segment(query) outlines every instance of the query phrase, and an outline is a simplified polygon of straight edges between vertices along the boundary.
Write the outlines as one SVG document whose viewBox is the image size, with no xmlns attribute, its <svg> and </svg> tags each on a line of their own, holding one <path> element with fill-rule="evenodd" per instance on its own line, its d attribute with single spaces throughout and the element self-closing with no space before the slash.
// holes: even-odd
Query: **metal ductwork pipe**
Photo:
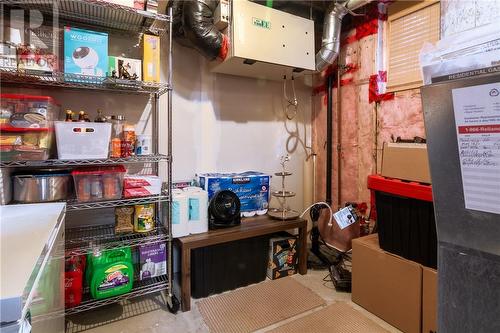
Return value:
<svg viewBox="0 0 500 333">
<path fill-rule="evenodd" d="M 210 60 L 215 60 L 217 56 L 221 56 L 221 48 L 227 48 L 227 39 L 215 26 L 213 16 L 216 9 L 219 4 L 219 0 L 188 0 L 182 2 L 182 25 L 185 36 L 198 51 Z M 221 57 L 224 58 L 225 54 Z"/>
<path fill-rule="evenodd" d="M 352 0 L 348 1 L 337 1 L 331 4 L 325 13 L 323 29 L 322 44 L 321 48 L 316 55 L 316 70 L 320 72 L 333 63 L 339 54 L 340 46 L 340 37 L 342 18 L 348 13 L 370 2 L 372 0 Z"/>
</svg>

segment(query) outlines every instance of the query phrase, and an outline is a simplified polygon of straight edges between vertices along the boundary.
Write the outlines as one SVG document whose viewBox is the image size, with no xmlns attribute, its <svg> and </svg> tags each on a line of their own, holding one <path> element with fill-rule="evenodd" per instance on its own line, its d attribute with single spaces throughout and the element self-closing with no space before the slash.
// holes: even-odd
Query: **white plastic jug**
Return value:
<svg viewBox="0 0 500 333">
<path fill-rule="evenodd" d="M 181 237 L 189 235 L 188 222 L 189 218 L 188 203 L 188 196 L 182 190 L 178 190 L 174 189 L 172 192 L 172 236 L 175 238 Z"/>
<path fill-rule="evenodd" d="M 184 190 L 188 197 L 189 220 L 188 225 L 189 225 L 188 229 L 190 234 L 194 234 L 206 232 L 208 231 L 208 192 L 198 187 L 185 187 Z"/>
</svg>

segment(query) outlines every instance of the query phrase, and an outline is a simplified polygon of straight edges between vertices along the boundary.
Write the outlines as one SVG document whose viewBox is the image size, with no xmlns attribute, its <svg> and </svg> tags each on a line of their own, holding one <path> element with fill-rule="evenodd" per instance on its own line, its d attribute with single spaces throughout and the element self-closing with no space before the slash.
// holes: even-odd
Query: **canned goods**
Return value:
<svg viewBox="0 0 500 333">
<path fill-rule="evenodd" d="M 141 205 L 135 205 L 134 222 L 134 232 L 147 232 L 152 231 L 155 227 L 155 219 L 154 221 L 155 209 L 154 204 L 145 204 Z"/>
</svg>

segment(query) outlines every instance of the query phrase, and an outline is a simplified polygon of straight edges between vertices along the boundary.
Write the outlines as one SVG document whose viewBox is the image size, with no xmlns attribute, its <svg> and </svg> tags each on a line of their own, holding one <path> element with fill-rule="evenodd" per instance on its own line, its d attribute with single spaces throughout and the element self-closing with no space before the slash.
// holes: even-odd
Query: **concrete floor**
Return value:
<svg viewBox="0 0 500 333">
<path fill-rule="evenodd" d="M 72 318 L 67 328 L 68 333 L 82 332 L 91 333 L 107 333 L 111 332 L 130 333 L 140 332 L 153 333 L 173 332 L 178 333 L 202 333 L 209 332 L 196 306 L 196 300 L 192 300 L 192 310 L 184 313 L 180 312 L 175 316 L 163 308 L 163 296 L 158 294 L 129 302 L 126 306 L 114 305 L 97 311 L 87 312 Z M 309 270 L 307 275 L 293 275 L 295 279 L 309 288 L 325 299 L 326 303 L 330 304 L 336 301 L 345 301 L 387 330 L 392 333 L 401 332 L 357 305 L 351 302 L 351 293 L 339 293 L 334 290 L 331 282 L 324 282 L 323 278 L 327 275 L 327 271 L 322 271 Z M 296 318 L 318 310 L 314 309 L 307 312 L 265 328 L 256 332 L 262 333 L 281 325 Z"/>
</svg>

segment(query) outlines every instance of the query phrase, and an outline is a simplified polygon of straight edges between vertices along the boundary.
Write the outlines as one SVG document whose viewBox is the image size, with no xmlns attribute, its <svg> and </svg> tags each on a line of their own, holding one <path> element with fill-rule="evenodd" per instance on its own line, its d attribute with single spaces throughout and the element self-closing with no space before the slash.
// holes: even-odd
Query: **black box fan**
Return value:
<svg viewBox="0 0 500 333">
<path fill-rule="evenodd" d="M 210 201 L 208 210 L 209 216 L 209 228 L 213 229 L 229 227 L 238 225 L 241 223 L 240 212 L 240 201 L 238 197 L 234 192 L 227 190 L 222 190 L 217 192 L 216 192 Z"/>
</svg>

